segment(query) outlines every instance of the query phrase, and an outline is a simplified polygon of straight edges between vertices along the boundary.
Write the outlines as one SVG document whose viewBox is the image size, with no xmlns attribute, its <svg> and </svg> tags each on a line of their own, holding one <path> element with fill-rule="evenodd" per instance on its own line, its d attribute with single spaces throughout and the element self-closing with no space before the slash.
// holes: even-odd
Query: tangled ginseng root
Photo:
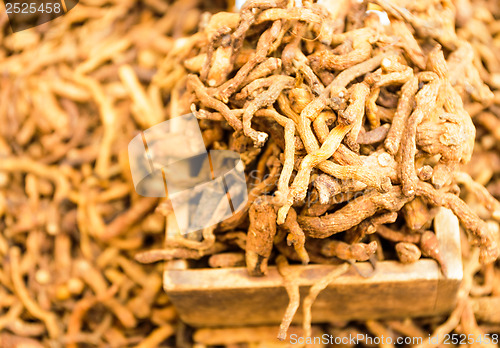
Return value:
<svg viewBox="0 0 500 348">
<path fill-rule="evenodd" d="M 270 255 L 269 245 L 284 238 L 275 235 L 274 216 L 296 251 L 288 250 L 289 255 L 306 262 L 313 258 L 308 253 L 306 238 L 331 238 L 334 243 L 360 241 L 367 232 L 359 232 L 358 224 L 383 214 L 401 212 L 410 231 L 423 231 L 431 226 L 433 205 L 450 206 L 450 201 L 434 199 L 425 184 L 445 192 L 452 190 L 458 165 L 469 162 L 474 141 L 475 129 L 456 89 L 463 81 L 451 76 L 449 64 L 439 44 L 425 51 L 421 45 L 428 35 L 451 51 L 449 61 L 468 47 L 449 27 L 440 27 L 440 34 L 430 34 L 423 20 L 388 1 L 380 1 L 379 5 L 391 16 L 391 25 L 382 25 L 374 13 L 357 13 L 362 21 L 347 23 L 328 36 L 320 23 L 333 20 L 320 4 L 306 3 L 301 9 L 284 3 L 254 2 L 239 13 L 213 16 L 202 33 L 209 45 L 193 48 L 191 60 L 203 62 L 197 67 L 189 63 L 190 75 L 187 80 L 192 102 L 199 118 L 227 123 L 234 131 L 234 137 L 248 136 L 249 141 L 243 151 L 253 151 L 276 144 L 278 151 L 275 155 L 283 165 L 283 173 L 273 199 L 266 199 L 265 220 L 256 219 L 258 201 L 244 208 L 250 212 L 249 246 L 254 245 L 255 235 L 261 236 L 260 245 L 268 245 L 263 261 Z M 494 240 L 487 230 L 481 229 L 480 245 L 489 253 L 482 260 L 492 261 L 499 255 Z M 479 219 L 464 209 L 454 209 L 465 228 L 477 240 L 477 227 L 469 221 Z M 350 230 L 348 241 L 332 235 Z M 226 79 L 209 79 L 221 70 Z M 260 274 L 254 259 L 248 269 Z M 473 80 L 473 86 L 480 86 L 484 96 L 485 85 Z M 247 250 L 247 261 L 252 259 L 253 251 Z M 386 42 L 400 42 L 387 48 Z M 472 80 L 478 75 L 468 74 Z"/>
<path fill-rule="evenodd" d="M 473 241 L 480 245 L 482 262 L 491 263 L 500 255 L 493 233 L 477 215 L 456 195 L 458 184 L 471 188 L 477 185 L 463 175 L 456 175 L 460 165 L 470 162 L 476 130 L 461 100 L 467 96 L 481 103 L 488 103 L 492 96 L 471 59 L 472 47 L 456 35 L 451 11 L 437 1 L 429 1 L 429 8 L 416 7 L 409 11 L 390 0 L 376 0 L 377 8 L 389 15 L 390 22 L 383 25 L 376 14 L 353 1 L 345 1 L 348 10 L 331 12 L 319 4 L 308 1 L 298 8 L 288 1 L 261 1 L 247 1 L 239 13 L 220 13 L 206 19 L 187 53 L 182 53 L 183 64 L 189 75 L 179 85 L 178 109 L 192 110 L 199 119 L 210 148 L 240 151 L 247 172 L 250 189 L 249 201 L 232 217 L 215 228 L 215 238 L 201 245 L 185 242 L 182 249 L 197 249 L 192 256 L 199 257 L 227 244 L 227 250 L 237 247 L 245 250 L 246 267 L 251 275 L 265 276 L 267 264 L 273 262 L 275 249 L 292 261 L 328 263 L 362 261 L 372 258 L 378 246 L 365 236 L 375 233 L 392 243 L 401 262 L 413 262 L 424 256 L 433 258 L 446 270 L 432 226 L 436 205 L 452 209 Z M 498 202 L 481 190 L 477 196 L 497 216 Z M 281 338 L 296 307 L 291 306 L 281 333 Z M 213 128 L 230 137 L 214 138 Z M 468 72 L 458 76 L 455 69 Z"/>
</svg>

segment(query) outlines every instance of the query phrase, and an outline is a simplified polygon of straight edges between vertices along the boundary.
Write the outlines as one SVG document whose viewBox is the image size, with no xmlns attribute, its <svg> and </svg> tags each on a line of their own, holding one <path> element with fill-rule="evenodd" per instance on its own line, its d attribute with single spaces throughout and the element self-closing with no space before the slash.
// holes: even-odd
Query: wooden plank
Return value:
<svg viewBox="0 0 500 348">
<path fill-rule="evenodd" d="M 445 211 L 440 211 L 437 225 L 443 229 L 437 232 L 441 251 L 445 256 L 449 270 L 447 279 L 442 275 L 435 260 L 423 259 L 411 265 L 406 265 L 393 261 L 379 262 L 373 276 L 367 279 L 361 277 L 352 270 L 337 279 L 319 295 L 313 306 L 313 322 L 324 322 L 342 320 L 358 320 L 423 316 L 445 313 L 453 308 L 459 284 L 462 278 L 458 223 Z M 164 287 L 171 301 L 177 309 L 182 320 L 188 324 L 198 327 L 238 326 L 247 325 L 274 325 L 279 324 L 288 303 L 288 297 L 283 287 L 283 281 L 275 267 L 269 267 L 269 276 L 257 278 L 248 276 L 246 268 L 166 270 L 164 274 Z M 301 299 L 305 298 L 311 285 L 331 271 L 336 266 L 326 265 L 294 266 L 302 270 L 299 279 Z M 358 266 L 362 272 L 370 271 L 371 265 L 359 262 Z M 297 324 L 302 318 L 300 307 L 294 321 Z"/>
<path fill-rule="evenodd" d="M 439 273 L 438 287 L 438 291 L 435 302 L 434 313 L 440 313 L 447 312 L 456 305 L 456 295 L 461 282 L 463 278 L 463 271 L 461 251 L 459 223 L 458 219 L 451 210 L 441 207 L 434 219 L 434 226 L 437 231 L 444 231 L 441 233 L 437 233 L 438 240 L 443 257 L 446 262 L 447 271 L 446 275 Z M 455 234 L 450 232 L 456 231 Z"/>
</svg>

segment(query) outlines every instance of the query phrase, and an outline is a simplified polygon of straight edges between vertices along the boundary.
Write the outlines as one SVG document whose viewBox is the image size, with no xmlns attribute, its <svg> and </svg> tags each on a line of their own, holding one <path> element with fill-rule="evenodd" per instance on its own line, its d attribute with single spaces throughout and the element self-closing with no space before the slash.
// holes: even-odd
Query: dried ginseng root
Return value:
<svg viewBox="0 0 500 348">
<path fill-rule="evenodd" d="M 305 235 L 297 221 L 297 214 L 293 208 L 291 208 L 284 223 L 281 227 L 288 232 L 287 241 L 288 245 L 293 245 L 296 252 L 303 264 L 309 264 L 309 256 L 305 248 Z"/>
<path fill-rule="evenodd" d="M 414 244 L 406 242 L 399 242 L 401 243 L 397 243 L 395 247 L 398 258 L 401 262 L 405 264 L 409 263 L 413 263 L 419 260 L 420 258 L 422 253 L 418 246 Z"/>
<path fill-rule="evenodd" d="M 279 272 L 283 278 L 284 286 L 288 295 L 289 299 L 289 303 L 287 307 L 280 326 L 277 338 L 282 341 L 286 339 L 287 333 L 292 321 L 295 314 L 300 304 L 300 296 L 298 278 L 300 273 L 290 267 L 287 260 L 285 256 L 280 255 L 276 258 L 276 262 Z"/>
<path fill-rule="evenodd" d="M 342 260 L 365 261 L 369 260 L 372 255 L 374 254 L 377 249 L 377 243 L 374 241 L 368 244 L 361 243 L 349 244 L 339 241 L 329 240 L 324 242 L 321 252 L 324 256 L 332 257 L 336 257 Z"/>
<path fill-rule="evenodd" d="M 459 184 L 463 184 L 467 190 L 474 194 L 477 198 L 488 210 L 492 212 L 492 217 L 498 221 L 500 218 L 500 203 L 490 194 L 486 188 L 477 182 L 472 179 L 471 176 L 464 172 L 456 172 L 453 176 L 455 182 Z"/>
<path fill-rule="evenodd" d="M 447 274 L 447 267 L 443 256 L 439 250 L 439 243 L 437 238 L 435 234 L 431 231 L 426 231 L 421 235 L 420 246 L 423 255 L 430 257 L 436 260 L 440 266 L 443 274 Z"/>
<path fill-rule="evenodd" d="M 471 209 L 467 204 L 458 197 L 451 193 L 440 192 L 435 189 L 428 183 L 421 182 L 417 188 L 417 195 L 422 197 L 431 203 L 438 206 L 442 206 L 452 210 L 457 217 L 468 233 L 469 232 L 474 244 L 478 245 L 481 251 L 480 258 L 481 263 L 486 264 L 495 261 L 498 257 L 500 253 L 496 238 L 486 223 L 479 218 Z"/>
<path fill-rule="evenodd" d="M 255 276 L 262 276 L 267 274 L 268 260 L 271 254 L 273 247 L 273 242 L 277 227 L 276 222 L 276 212 L 272 202 L 272 197 L 268 196 L 261 196 L 254 201 L 249 210 L 250 225 L 248 231 L 246 246 L 246 266 L 250 275 Z"/>
<path fill-rule="evenodd" d="M 306 297 L 303 302 L 303 328 L 305 337 L 310 337 L 311 335 L 312 305 L 314 301 L 321 291 L 322 291 L 331 283 L 337 278 L 341 276 L 349 270 L 350 266 L 347 262 L 337 267 L 324 277 L 322 278 L 310 288 L 309 293 Z"/>
</svg>

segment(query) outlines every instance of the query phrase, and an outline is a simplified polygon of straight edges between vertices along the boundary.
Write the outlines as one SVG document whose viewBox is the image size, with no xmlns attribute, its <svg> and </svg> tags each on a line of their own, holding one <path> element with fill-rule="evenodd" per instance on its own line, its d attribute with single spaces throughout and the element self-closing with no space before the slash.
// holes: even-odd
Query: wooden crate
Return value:
<svg viewBox="0 0 500 348">
<path fill-rule="evenodd" d="M 443 208 L 438 212 L 434 222 L 439 244 L 448 268 L 446 276 L 442 274 L 436 262 L 430 259 L 422 259 L 413 264 L 406 265 L 393 261 L 378 262 L 376 271 L 372 277 L 366 279 L 359 276 L 353 269 L 337 279 L 318 295 L 312 309 L 312 318 L 315 323 L 343 320 L 357 320 L 427 316 L 447 313 L 455 307 L 458 288 L 463 276 L 460 247 L 460 241 L 458 221 L 451 211 Z M 209 269 L 166 269 L 164 273 L 164 288 L 183 321 L 188 324 L 197 327 L 212 327 L 279 324 L 289 300 L 282 279 L 275 267 L 269 267 L 269 274 L 264 277 L 249 277 L 245 268 Z M 301 300 L 305 298 L 311 285 L 331 271 L 336 266 L 322 265 L 314 265 L 302 266 L 298 265 L 293 267 L 301 268 L 300 283 Z M 362 272 L 369 272 L 372 266 L 367 263 L 357 263 Z M 302 312 L 300 307 L 293 322 L 299 323 L 302 317 Z"/>
</svg>

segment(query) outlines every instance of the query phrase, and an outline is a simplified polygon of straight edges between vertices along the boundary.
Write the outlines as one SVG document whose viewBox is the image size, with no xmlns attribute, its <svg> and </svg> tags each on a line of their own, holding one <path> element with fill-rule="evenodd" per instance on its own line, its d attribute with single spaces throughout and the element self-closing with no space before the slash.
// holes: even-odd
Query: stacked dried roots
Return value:
<svg viewBox="0 0 500 348">
<path fill-rule="evenodd" d="M 473 46 L 455 33 L 455 8 L 451 2 L 429 1 L 419 3 L 378 0 L 371 4 L 348 1 L 304 2 L 303 7 L 296 7 L 292 1 L 247 1 L 239 13 L 219 13 L 207 19 L 192 40 L 197 40 L 177 58 L 191 74 L 186 79 L 186 91 L 179 100 L 180 110 L 190 109 L 200 121 L 208 145 L 216 149 L 229 149 L 241 152 L 249 173 L 250 201 L 232 218 L 203 232 L 205 239 L 201 242 L 174 237 L 166 240 L 170 248 L 139 255 L 140 261 L 149 262 L 161 259 L 197 258 L 237 247 L 245 249 L 245 263 L 250 275 L 265 275 L 274 248 L 293 261 L 331 263 L 336 260 L 367 261 L 378 251 L 380 259 L 384 256 L 376 241 L 381 237 L 395 243 L 395 251 L 402 262 L 414 262 L 423 255 L 435 258 L 445 272 L 446 266 L 440 256 L 435 235 L 431 228 L 435 207 L 446 207 L 453 211 L 468 234 L 471 244 L 479 247 L 481 264 L 492 264 L 499 255 L 496 233 L 458 196 L 460 184 L 478 196 L 492 219 L 500 219 L 500 205 L 487 191 L 459 169 L 471 160 L 476 131 L 462 99 L 487 106 L 494 96 L 475 65 Z M 282 338 L 298 306 L 297 289 L 288 279 L 291 302 L 279 333 Z M 208 263 L 215 266 L 230 266 L 244 263 L 241 253 L 213 255 Z M 382 13 L 388 14 L 391 23 L 382 23 Z M 228 141 L 221 135 L 229 129 L 233 131 Z M 286 260 L 277 259 L 281 269 L 286 268 Z M 250 175 L 252 168 L 257 168 L 257 177 Z"/>
<path fill-rule="evenodd" d="M 193 35 L 205 10 L 220 11 L 216 3 L 184 0 L 175 2 L 122 0 L 116 1 L 83 0 L 66 15 L 36 28 L 11 34 L 5 10 L 0 15 L 0 347 L 136 347 L 183 346 L 183 326 L 176 323 L 176 314 L 162 288 L 162 265 L 141 265 L 133 259 L 136 253 L 164 245 L 164 216 L 154 212 L 158 200 L 139 197 L 134 190 L 128 162 L 127 145 L 139 130 L 165 120 L 171 112 L 165 107 L 161 92 L 169 93 L 173 82 L 163 80 L 161 87 L 150 83 L 163 59 L 176 48 L 176 38 Z M 181 76 L 185 71 L 179 66 Z"/>
<path fill-rule="evenodd" d="M 246 243 L 246 265 L 252 275 L 263 275 L 274 244 L 283 255 L 306 263 L 310 261 L 329 262 L 333 256 L 345 260 L 367 260 L 376 250 L 376 245 L 360 243 L 366 235 L 377 232 L 387 240 L 404 243 L 395 247 L 405 261 L 418 260 L 418 243 L 424 249 L 432 249 L 436 237 L 429 230 L 435 206 L 450 208 L 458 217 L 474 245 L 479 245 L 481 262 L 486 265 L 497 259 L 499 252 L 493 231 L 456 194 L 464 176 L 458 171 L 459 165 L 470 161 L 474 144 L 475 128 L 463 105 L 461 94 L 483 104 L 490 102 L 493 95 L 470 60 L 461 57 L 473 54 L 470 44 L 456 36 L 454 24 L 454 10 L 449 2 L 445 7 L 429 0 L 425 12 L 411 11 L 387 1 L 378 1 L 374 9 L 385 10 L 391 18 L 389 26 L 382 24 L 378 14 L 367 10 L 367 4 L 347 1 L 336 1 L 323 5 L 305 2 L 304 7 L 296 7 L 289 1 L 247 1 L 239 13 L 219 13 L 208 18 L 196 35 L 183 41 L 185 48 L 177 57 L 191 73 L 185 79 L 187 91 L 179 87 L 179 111 L 190 108 L 200 120 L 207 144 L 215 149 L 227 148 L 241 152 L 248 169 L 257 168 L 257 177 L 250 175 L 250 200 L 235 216 L 215 227 L 204 230 L 204 242 L 173 238 L 173 248 L 138 256 L 143 261 L 207 255 L 224 247 L 224 242 L 240 239 L 244 234 L 229 231 L 248 228 Z M 498 202 L 482 189 L 485 206 L 497 219 L 500 212 Z M 395 223 L 399 215 L 404 216 L 404 226 L 399 225 L 400 233 L 383 224 Z M 160 79 L 172 72 L 172 67 L 164 65 L 156 77 Z M 228 128 L 234 130 L 227 143 L 223 135 Z M 345 232 L 340 239 L 326 239 L 339 232 Z M 214 229 L 221 233 L 215 238 Z"/>
<path fill-rule="evenodd" d="M 461 95 L 466 109 L 471 116 L 477 130 L 475 147 L 471 162 L 463 168 L 464 172 L 454 173 L 454 181 L 464 189 L 460 195 L 474 213 L 486 221 L 489 227 L 498 235 L 498 202 L 490 197 L 500 198 L 500 102 L 500 42 L 498 38 L 500 31 L 500 9 L 498 1 L 480 0 L 455 0 L 452 8 L 448 2 L 450 16 L 455 14 L 455 21 L 449 22 L 455 25 L 457 35 L 464 45 L 462 49 L 453 51 L 448 59 L 449 71 L 455 73 L 455 81 L 463 81 L 456 84 L 451 80 Z M 418 348 L 437 347 L 443 345 L 443 338 L 446 333 L 451 333 L 473 337 L 475 341 L 469 347 L 498 347 L 498 340 L 487 342 L 484 338 L 486 334 L 498 338 L 500 334 L 500 316 L 497 307 L 500 302 L 500 271 L 498 262 L 482 265 L 478 262 L 479 256 L 477 248 L 469 242 L 462 232 L 462 251 L 464 263 L 464 280 L 459 292 L 457 306 L 448 318 L 440 317 L 398 321 L 375 321 L 334 325 L 330 331 L 333 335 L 342 337 L 359 333 L 367 333 L 373 336 L 392 336 L 423 337 L 423 343 Z M 413 13 L 423 17 L 429 8 L 427 1 L 410 4 L 405 1 L 403 5 Z M 464 75 L 470 76 L 476 75 L 488 85 L 493 94 L 488 93 L 486 89 L 479 89 L 464 79 Z M 424 340 L 429 334 L 440 339 L 432 343 Z"/>
</svg>

